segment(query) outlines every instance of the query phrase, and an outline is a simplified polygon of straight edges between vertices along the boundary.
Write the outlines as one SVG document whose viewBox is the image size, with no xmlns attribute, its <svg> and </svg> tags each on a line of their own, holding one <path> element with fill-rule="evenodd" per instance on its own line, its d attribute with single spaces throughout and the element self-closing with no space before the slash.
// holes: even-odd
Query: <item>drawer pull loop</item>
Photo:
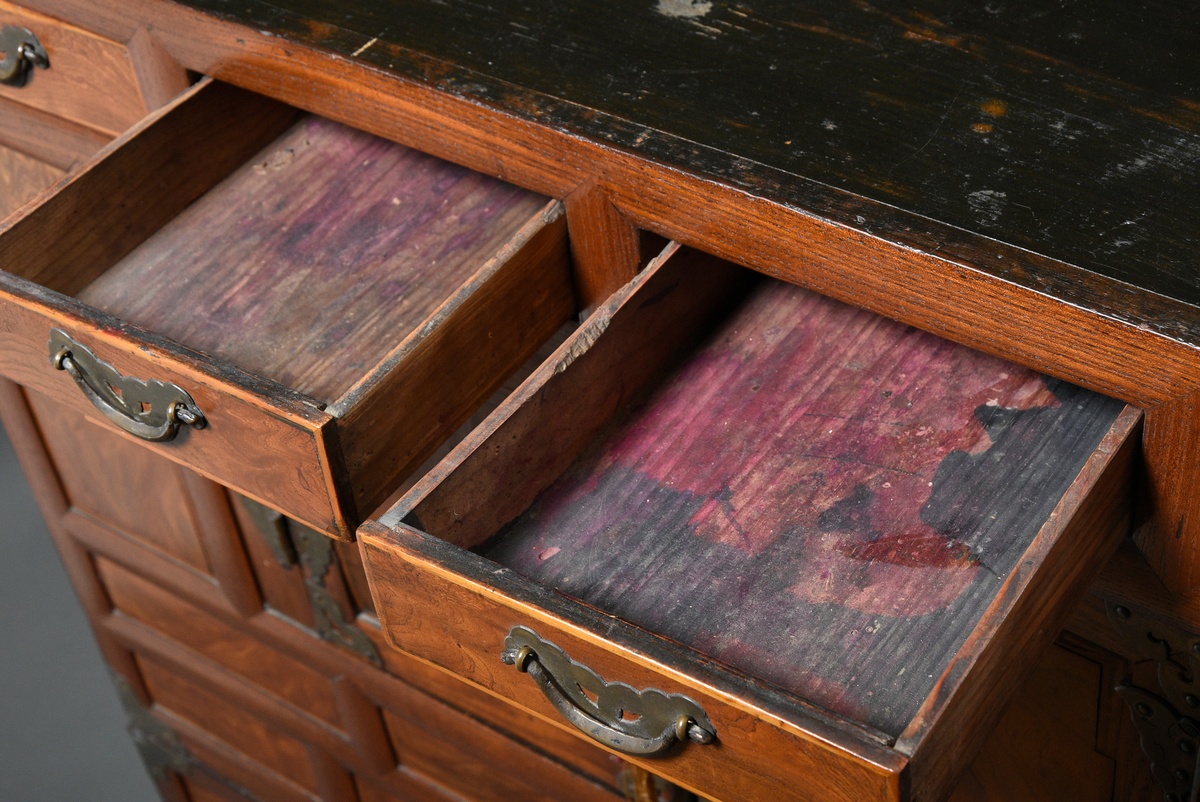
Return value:
<svg viewBox="0 0 1200 802">
<path fill-rule="evenodd" d="M 704 711 L 692 700 L 677 694 L 667 694 L 654 689 L 638 690 L 622 683 L 607 683 L 590 669 L 572 660 L 558 647 L 524 627 L 515 627 L 506 638 L 502 661 L 533 678 L 549 702 L 578 729 L 604 745 L 630 755 L 648 756 L 666 752 L 676 741 L 706 744 L 715 741 L 715 730 Z"/>
<path fill-rule="evenodd" d="M 0 83 L 20 88 L 25 85 L 34 67 L 49 68 L 50 64 L 47 52 L 34 34 L 26 28 L 9 25 L 0 30 L 0 50 L 5 55 L 0 64 Z"/>
<path fill-rule="evenodd" d="M 197 429 L 206 428 L 207 420 L 188 393 L 173 383 L 124 376 L 113 367 L 99 359 L 87 348 L 60 330 L 51 331 L 49 346 L 51 363 L 56 369 L 65 371 L 71 376 L 84 394 L 108 419 L 125 431 L 145 440 L 158 442 L 169 441 L 175 437 L 181 424 Z"/>
</svg>

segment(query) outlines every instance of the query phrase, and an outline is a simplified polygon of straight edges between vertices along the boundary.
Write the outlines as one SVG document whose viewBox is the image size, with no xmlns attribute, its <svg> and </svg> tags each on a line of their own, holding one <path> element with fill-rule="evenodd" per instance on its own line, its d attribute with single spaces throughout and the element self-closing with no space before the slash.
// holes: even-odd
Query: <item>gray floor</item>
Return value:
<svg viewBox="0 0 1200 802">
<path fill-rule="evenodd" d="M 148 802 L 159 799 L 124 728 L 125 719 L 89 628 L 4 433 L 0 427 L 0 800 L 7 802 Z"/>
</svg>

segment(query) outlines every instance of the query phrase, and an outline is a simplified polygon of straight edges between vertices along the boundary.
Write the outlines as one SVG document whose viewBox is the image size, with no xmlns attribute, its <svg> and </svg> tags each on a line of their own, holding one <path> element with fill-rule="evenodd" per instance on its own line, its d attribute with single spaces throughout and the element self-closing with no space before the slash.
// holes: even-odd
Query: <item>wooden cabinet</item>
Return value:
<svg viewBox="0 0 1200 802">
<path fill-rule="evenodd" d="M 49 58 L 24 87 L 1 87 L 0 408 L 121 689 L 142 754 L 169 800 L 634 799 L 980 800 L 1058 795 L 1130 802 L 1191 789 L 1175 751 L 1196 747 L 1179 684 L 1154 688 L 1154 663 L 1185 670 L 1195 622 L 1197 436 L 1189 399 L 1200 384 L 1195 283 L 1187 269 L 1200 150 L 1189 71 L 1169 58 L 1137 63 L 1089 27 L 1076 47 L 1045 39 L 1011 11 L 693 2 L 493 4 L 185 0 L 0 2 L 1 21 L 37 31 Z M 1131 40 L 1174 25 L 1167 9 L 1132 28 Z M 1156 647 L 1121 640 L 1135 617 Z M 1130 718 L 1124 701 L 1141 693 L 1150 712 Z M 1138 741 L 1157 747 L 1151 770 Z"/>
</svg>

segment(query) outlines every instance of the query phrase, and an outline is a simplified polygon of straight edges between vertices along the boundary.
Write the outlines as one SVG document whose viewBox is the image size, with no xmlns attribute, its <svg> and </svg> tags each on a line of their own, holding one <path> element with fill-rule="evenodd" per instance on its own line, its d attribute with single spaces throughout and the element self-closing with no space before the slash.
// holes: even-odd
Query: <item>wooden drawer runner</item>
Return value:
<svg viewBox="0 0 1200 802">
<path fill-rule="evenodd" d="M 228 86 L 206 81 L 132 129 L 65 180 L 38 206 L 0 228 L 4 272 L 0 276 L 0 372 L 132 437 L 163 437 L 147 446 L 317 529 L 348 539 L 360 517 L 378 505 L 521 364 L 574 314 L 564 222 L 558 203 L 376 138 Z M 156 383 L 175 385 L 154 398 Z"/>
<path fill-rule="evenodd" d="M 1061 625 L 1072 603 L 1128 529 L 1129 478 L 1141 413 L 1116 402 L 778 282 L 751 281 L 745 270 L 681 250 L 660 260 L 598 312 L 478 430 L 382 518 L 359 530 L 368 575 L 388 641 L 567 727 L 563 715 L 654 772 L 714 800 L 777 798 L 819 800 L 937 799 L 947 795 L 1011 692 Z M 664 705 L 661 694 L 687 697 Z"/>
</svg>

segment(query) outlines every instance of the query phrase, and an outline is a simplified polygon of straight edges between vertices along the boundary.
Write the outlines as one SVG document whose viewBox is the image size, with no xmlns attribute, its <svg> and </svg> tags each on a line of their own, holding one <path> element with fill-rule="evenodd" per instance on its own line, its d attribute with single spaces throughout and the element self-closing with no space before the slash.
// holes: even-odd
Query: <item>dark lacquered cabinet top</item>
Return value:
<svg viewBox="0 0 1200 802">
<path fill-rule="evenodd" d="M 441 0 L 238 0 L 187 0 L 189 5 L 435 83 L 442 89 L 699 173 L 863 230 L 874 230 L 898 210 L 1029 251 L 1190 305 L 1200 303 L 1200 280 L 1192 268 L 1200 193 L 1200 23 L 1187 4 L 1019 2 L 830 2 L 655 0 L 445 2 Z"/>
</svg>

